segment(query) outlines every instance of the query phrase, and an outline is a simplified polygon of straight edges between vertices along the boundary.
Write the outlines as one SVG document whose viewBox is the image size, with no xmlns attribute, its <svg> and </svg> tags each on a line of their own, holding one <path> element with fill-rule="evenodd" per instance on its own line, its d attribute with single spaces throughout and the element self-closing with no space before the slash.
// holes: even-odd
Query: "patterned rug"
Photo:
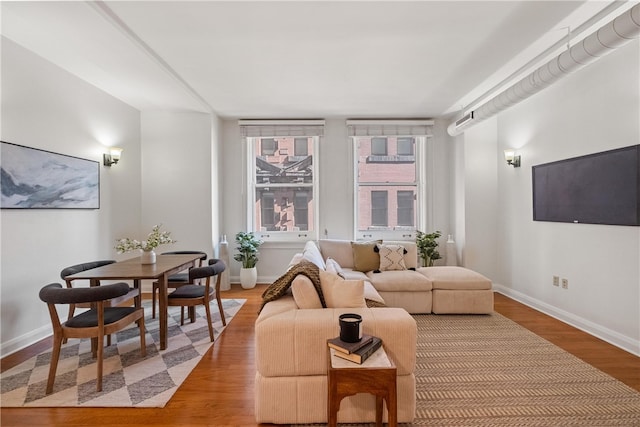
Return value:
<svg viewBox="0 0 640 427">
<path fill-rule="evenodd" d="M 164 407 L 178 388 L 212 345 L 209 337 L 204 307 L 200 306 L 196 308 L 196 323 L 190 323 L 187 319 L 184 326 L 180 327 L 180 307 L 169 307 L 168 330 L 168 349 L 159 351 L 159 328 L 158 319 L 152 319 L 150 301 L 144 301 L 147 357 L 141 358 L 138 327 L 134 324 L 112 336 L 112 345 L 104 349 L 103 392 L 96 392 L 96 364 L 91 355 L 89 339 L 72 339 L 62 347 L 53 394 L 45 395 L 51 350 L 38 355 L 3 373 L 0 378 L 1 384 L 0 406 L 5 407 L 29 406 L 34 407 Z M 245 299 L 222 299 L 227 326 L 244 303 Z M 222 324 L 215 299 L 211 304 L 211 312 L 216 340 L 225 328 Z"/>
</svg>

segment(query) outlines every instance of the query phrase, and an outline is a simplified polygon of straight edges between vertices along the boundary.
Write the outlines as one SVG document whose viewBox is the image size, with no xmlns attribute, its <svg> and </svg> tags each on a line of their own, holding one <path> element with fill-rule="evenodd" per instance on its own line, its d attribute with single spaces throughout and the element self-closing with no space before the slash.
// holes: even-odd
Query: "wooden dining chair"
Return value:
<svg viewBox="0 0 640 427">
<path fill-rule="evenodd" d="M 224 262 L 218 259 L 209 259 L 209 266 L 191 268 L 188 273 L 189 284 L 181 286 L 168 295 L 168 306 L 181 306 L 181 325 L 184 325 L 184 308 L 188 306 L 190 315 L 191 322 L 195 322 L 195 307 L 199 305 L 204 305 L 206 314 L 210 338 L 213 343 L 214 337 L 210 308 L 210 302 L 213 297 L 216 298 L 223 326 L 226 322 L 220 296 L 221 273 L 227 268 Z M 211 282 L 212 276 L 218 276 L 214 287 Z M 204 285 L 194 283 L 199 279 L 205 279 Z"/>
<path fill-rule="evenodd" d="M 60 276 L 65 282 L 67 288 L 72 288 L 74 280 L 68 279 L 68 276 L 88 270 L 106 265 L 112 264 L 116 262 L 115 260 L 100 260 L 77 264 L 65 268 L 60 272 Z M 105 302 L 106 306 L 117 306 L 129 300 L 134 300 L 137 307 L 141 307 L 141 297 L 140 290 L 128 285 L 129 291 L 124 295 Z M 70 319 L 74 316 L 76 308 L 90 308 L 90 304 L 70 304 L 69 308 L 68 319 Z M 111 338 L 109 334 L 107 340 L 109 346 L 111 343 Z M 98 285 L 101 283 L 97 282 L 92 285 Z M 66 338 L 63 343 L 66 343 Z"/>
<path fill-rule="evenodd" d="M 97 359 L 97 391 L 102 391 L 103 356 L 104 336 L 120 331 L 131 323 L 138 322 L 140 337 L 141 354 L 144 358 L 146 354 L 144 311 L 142 307 L 106 307 L 107 301 L 126 295 L 129 291 L 129 286 L 125 283 L 118 283 L 100 286 L 75 288 L 64 288 L 60 283 L 52 283 L 42 288 L 39 293 L 39 298 L 47 304 L 53 328 L 53 347 L 46 389 L 46 394 L 52 394 L 58 362 L 63 341 L 68 338 L 92 338 L 92 356 Z M 72 317 L 62 324 L 60 321 L 56 306 L 57 304 L 76 305 L 82 303 L 90 303 L 94 306 L 87 311 Z"/>
<path fill-rule="evenodd" d="M 169 276 L 167 282 L 167 287 L 175 289 L 181 287 L 181 286 L 190 284 L 187 270 Z M 163 252 L 162 255 L 188 255 L 192 254 L 196 255 L 200 253 L 201 257 L 197 261 L 195 267 L 200 267 L 207 258 L 208 255 L 204 252 L 200 251 L 195 251 L 185 250 L 183 251 L 177 251 Z M 159 291 L 160 282 L 156 281 L 152 283 L 152 318 L 156 318 L 156 306 L 157 298 L 156 296 Z"/>
</svg>

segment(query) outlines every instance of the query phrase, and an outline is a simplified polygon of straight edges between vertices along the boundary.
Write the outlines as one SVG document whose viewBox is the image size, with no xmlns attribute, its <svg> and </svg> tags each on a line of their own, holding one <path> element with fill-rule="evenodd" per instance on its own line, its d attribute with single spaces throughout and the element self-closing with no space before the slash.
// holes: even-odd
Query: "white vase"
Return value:
<svg viewBox="0 0 640 427">
<path fill-rule="evenodd" d="M 144 250 L 142 251 L 141 260 L 141 264 L 155 264 L 156 262 L 156 254 L 154 250 Z"/>
<path fill-rule="evenodd" d="M 252 268 L 241 268 L 240 273 L 240 279 L 241 285 L 243 289 L 250 289 L 254 288 L 257 282 L 257 271 L 256 266 Z"/>
</svg>

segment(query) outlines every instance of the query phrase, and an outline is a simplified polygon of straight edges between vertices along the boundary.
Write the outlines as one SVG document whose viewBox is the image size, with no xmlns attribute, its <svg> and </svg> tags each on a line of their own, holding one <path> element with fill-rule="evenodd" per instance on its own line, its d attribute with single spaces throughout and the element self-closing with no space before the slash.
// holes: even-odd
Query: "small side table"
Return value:
<svg viewBox="0 0 640 427">
<path fill-rule="evenodd" d="M 337 427 L 337 416 L 340 406 L 341 400 L 345 397 L 360 393 L 370 393 L 376 396 L 376 426 L 382 426 L 383 400 L 386 400 L 388 415 L 388 426 L 397 427 L 397 392 L 396 383 L 397 369 L 391 357 L 381 347 L 376 353 L 381 352 L 378 357 L 374 354 L 361 365 L 332 356 L 333 349 L 328 348 L 327 360 L 328 388 L 328 427 Z"/>
</svg>

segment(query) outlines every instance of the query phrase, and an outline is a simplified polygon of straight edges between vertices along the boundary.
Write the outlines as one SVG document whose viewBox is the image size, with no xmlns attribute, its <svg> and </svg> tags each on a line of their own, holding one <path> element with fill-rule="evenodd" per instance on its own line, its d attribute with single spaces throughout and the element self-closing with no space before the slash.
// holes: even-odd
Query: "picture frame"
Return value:
<svg viewBox="0 0 640 427">
<path fill-rule="evenodd" d="M 0 208 L 5 209 L 100 209 L 100 162 L 20 145 L 0 140 L 0 186 L 1 190 L 0 201 Z"/>
</svg>

